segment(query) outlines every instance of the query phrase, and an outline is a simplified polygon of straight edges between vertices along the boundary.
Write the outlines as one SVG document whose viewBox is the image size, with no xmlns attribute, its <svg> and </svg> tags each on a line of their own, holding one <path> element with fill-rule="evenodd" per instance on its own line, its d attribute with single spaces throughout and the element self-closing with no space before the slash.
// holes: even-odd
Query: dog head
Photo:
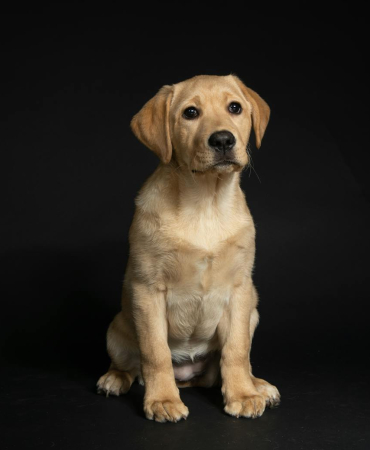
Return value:
<svg viewBox="0 0 370 450">
<path fill-rule="evenodd" d="M 265 101 L 256 92 L 245 86 L 237 76 L 198 76 L 171 86 L 164 86 L 132 119 L 131 128 L 138 139 L 159 156 L 164 164 L 174 160 L 181 166 L 185 166 L 194 173 L 240 171 L 248 162 L 247 146 L 252 126 L 255 134 L 258 149 L 269 121 L 270 109 Z"/>
</svg>

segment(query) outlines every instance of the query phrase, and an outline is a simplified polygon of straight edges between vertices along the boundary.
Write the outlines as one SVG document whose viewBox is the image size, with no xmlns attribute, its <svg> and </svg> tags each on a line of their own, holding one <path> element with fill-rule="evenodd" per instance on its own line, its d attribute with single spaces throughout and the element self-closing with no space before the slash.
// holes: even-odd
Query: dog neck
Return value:
<svg viewBox="0 0 370 450">
<path fill-rule="evenodd" d="M 220 215 L 228 214 L 234 206 L 237 199 L 236 193 L 239 188 L 240 176 L 240 172 L 231 172 L 227 173 L 213 172 L 197 174 L 190 171 L 186 168 L 178 168 L 174 167 L 171 174 L 176 178 L 177 188 L 177 197 L 176 201 L 179 212 L 189 217 L 194 215 L 201 216 L 213 214 L 217 211 Z"/>
<path fill-rule="evenodd" d="M 244 196 L 239 184 L 240 178 L 240 172 L 223 173 L 204 173 L 198 176 L 183 168 L 169 164 L 159 164 L 158 168 L 146 182 L 136 199 L 136 205 L 141 214 L 144 213 L 145 232 L 151 231 L 150 224 L 154 225 L 151 230 L 158 232 L 158 225 L 161 224 L 161 233 L 165 236 L 167 241 L 185 242 L 206 250 L 214 248 L 216 244 L 234 235 L 251 222 Z M 156 218 L 151 223 L 149 218 Z"/>
</svg>

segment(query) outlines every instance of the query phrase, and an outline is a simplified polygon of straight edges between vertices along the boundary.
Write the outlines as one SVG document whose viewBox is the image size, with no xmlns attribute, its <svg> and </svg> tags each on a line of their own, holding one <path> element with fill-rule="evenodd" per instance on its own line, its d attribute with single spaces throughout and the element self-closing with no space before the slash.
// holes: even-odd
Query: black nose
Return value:
<svg viewBox="0 0 370 450">
<path fill-rule="evenodd" d="M 225 153 L 230 150 L 234 147 L 236 141 L 234 136 L 231 132 L 224 130 L 223 131 L 219 131 L 212 134 L 209 138 L 208 142 L 209 146 L 216 150 L 217 152 L 221 152 Z"/>
</svg>

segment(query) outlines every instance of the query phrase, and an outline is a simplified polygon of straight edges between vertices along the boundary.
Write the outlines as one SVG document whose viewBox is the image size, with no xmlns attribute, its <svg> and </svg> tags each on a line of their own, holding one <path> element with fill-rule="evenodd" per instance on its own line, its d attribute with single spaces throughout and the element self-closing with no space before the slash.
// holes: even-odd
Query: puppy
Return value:
<svg viewBox="0 0 370 450">
<path fill-rule="evenodd" d="M 180 399 L 178 387 L 221 385 L 226 412 L 232 416 L 254 418 L 261 416 L 267 406 L 277 406 L 281 397 L 276 387 L 252 375 L 250 360 L 251 341 L 259 319 L 257 309 L 258 295 L 251 279 L 255 253 L 255 228 L 240 185 L 240 173 L 248 163 L 247 147 L 252 125 L 259 148 L 269 120 L 270 109 L 264 100 L 235 76 L 198 76 L 171 86 L 165 86 L 132 118 L 131 127 L 136 137 L 160 158 L 160 164 L 141 189 L 136 199 L 136 210 L 129 233 L 130 253 L 124 281 L 121 312 L 116 315 L 107 332 L 107 347 L 111 362 L 109 370 L 97 383 L 98 392 L 115 395 L 126 394 L 136 377 L 145 386 L 144 409 L 146 417 L 161 422 L 175 422 L 188 417 L 188 409 Z"/>
</svg>

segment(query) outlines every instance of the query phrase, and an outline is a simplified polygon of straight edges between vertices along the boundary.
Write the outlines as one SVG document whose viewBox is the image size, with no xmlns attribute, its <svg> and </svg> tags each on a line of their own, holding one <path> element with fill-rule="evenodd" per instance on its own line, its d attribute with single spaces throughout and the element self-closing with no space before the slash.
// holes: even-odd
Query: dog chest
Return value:
<svg viewBox="0 0 370 450">
<path fill-rule="evenodd" d="M 229 300 L 233 290 L 243 273 L 243 267 L 245 263 L 245 252 L 236 245 L 224 245 L 218 253 L 209 253 L 195 249 L 176 253 L 173 257 L 171 275 L 166 282 L 167 288 L 167 315 L 169 335 L 178 339 L 210 339 L 214 334 L 225 307 Z"/>
</svg>

